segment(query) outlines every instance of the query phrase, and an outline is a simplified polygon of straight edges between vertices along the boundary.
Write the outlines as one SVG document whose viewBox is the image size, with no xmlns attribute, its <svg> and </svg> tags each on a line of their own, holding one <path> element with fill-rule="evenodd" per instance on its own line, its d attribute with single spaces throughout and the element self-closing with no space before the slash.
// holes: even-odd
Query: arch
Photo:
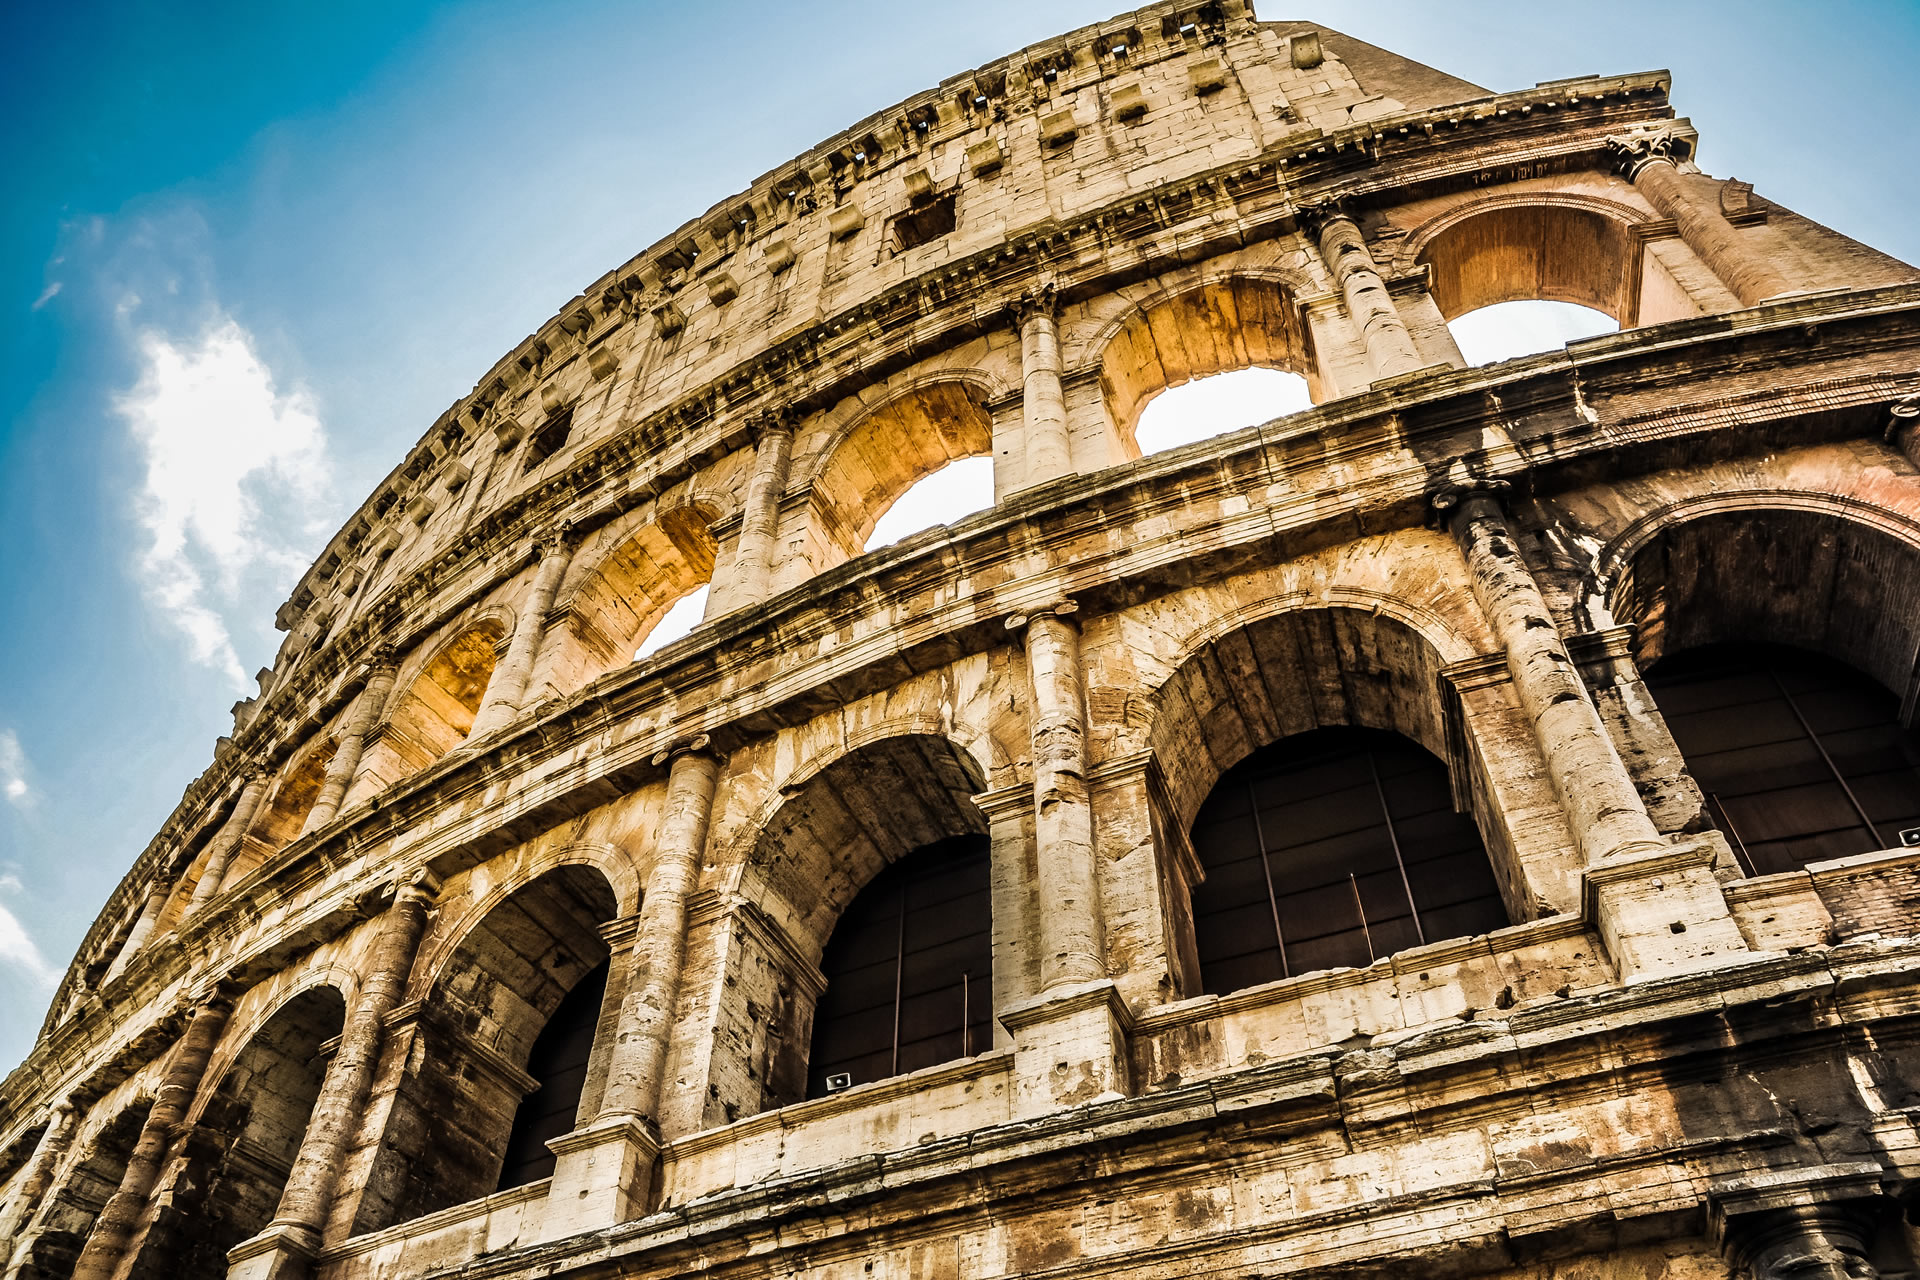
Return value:
<svg viewBox="0 0 1920 1280">
<path fill-rule="evenodd" d="M 22 1250 L 14 1255 L 12 1276 L 20 1280 L 69 1280 L 95 1221 L 120 1184 L 151 1107 L 152 1099 L 141 1099 L 129 1104 L 75 1144 L 75 1151 L 60 1174 L 57 1188 L 37 1210 Z"/>
<path fill-rule="evenodd" d="M 988 408 L 988 382 L 983 378 L 945 372 L 915 380 L 877 406 L 853 417 L 823 443 L 801 475 L 811 492 L 813 516 L 829 554 L 822 563 L 861 555 L 877 521 L 913 485 L 952 462 L 993 453 L 993 424 Z"/>
<path fill-rule="evenodd" d="M 1471 817 L 1455 811 L 1446 764 L 1401 733 L 1343 726 L 1309 730 L 1263 745 L 1224 773 L 1196 815 L 1190 837 L 1202 878 L 1192 889 L 1192 916 L 1202 989 L 1218 994 L 1318 970 L 1362 966 L 1411 947 L 1487 932 L 1508 923 L 1484 843 Z"/>
<path fill-rule="evenodd" d="M 717 506 L 708 500 L 691 500 L 659 508 L 646 518 L 636 520 L 623 535 L 607 538 L 572 574 L 573 581 L 560 601 L 566 619 L 565 640 L 550 634 L 542 662 L 555 672 L 551 682 L 557 689 L 571 689 L 631 661 L 646 636 L 678 601 L 712 580 L 717 544 L 710 526 L 717 517 Z"/>
<path fill-rule="evenodd" d="M 1307 378 L 1310 398 L 1317 404 L 1325 396 L 1296 294 L 1276 272 L 1235 272 L 1148 297 L 1103 327 L 1092 339 L 1106 409 L 1122 440 L 1137 454 L 1135 434 L 1140 413 L 1155 395 L 1193 380 L 1249 367 L 1273 368 Z"/>
<path fill-rule="evenodd" d="M 1408 266 L 1426 265 L 1433 299 L 1447 321 L 1489 305 L 1522 300 L 1573 302 L 1604 313 L 1624 328 L 1639 323 L 1641 250 L 1630 228 L 1648 219 L 1624 204 L 1587 196 L 1540 192 L 1487 198 L 1459 207 L 1413 230 L 1403 254 Z"/>
<path fill-rule="evenodd" d="M 507 632 L 501 615 L 489 614 L 458 628 L 447 640 L 431 651 L 388 702 L 381 725 L 368 740 L 357 776 L 343 807 L 349 807 L 428 766 L 460 745 L 471 729 L 496 663 L 499 647 Z"/>
<path fill-rule="evenodd" d="M 499 1187 L 516 1115 L 524 1098 L 542 1083 L 526 1072 L 535 1043 L 571 991 L 608 961 L 610 950 L 600 931 L 620 910 L 615 887 L 584 858 L 547 869 L 530 880 L 480 895 L 486 910 L 468 910 L 435 925 L 434 960 L 417 984 L 422 994 L 416 1049 L 420 1066 L 399 1084 L 373 1175 L 356 1214 L 355 1232 L 374 1230 L 489 1194 Z M 593 1113 L 604 1074 L 604 1045 L 595 1043 L 596 1063 L 582 1083 L 574 1118 Z"/>
<path fill-rule="evenodd" d="M 323 734 L 305 748 L 279 776 L 272 791 L 250 823 L 246 836 L 248 843 L 259 846 L 249 864 L 256 864 L 261 856 L 285 846 L 298 836 L 324 782 L 326 771 L 337 751 L 337 741 L 331 734 Z M 248 861 L 243 854 L 236 857 L 228 879 L 244 873 L 243 861 Z"/>
<path fill-rule="evenodd" d="M 1593 622 L 1634 624 L 1638 658 L 1645 669 L 1665 655 L 1717 643 L 1766 641 L 1822 653 L 1872 677 L 1911 707 L 1916 685 L 1916 655 L 1920 655 L 1920 524 L 1905 516 L 1845 495 L 1776 490 L 1735 490 L 1697 495 L 1651 512 L 1630 524 L 1600 551 L 1585 594 L 1584 610 Z"/>
<path fill-rule="evenodd" d="M 219 1084 L 201 1100 L 196 1123 L 209 1140 L 188 1145 L 185 1165 L 171 1171 L 171 1184 L 161 1198 L 167 1207 L 139 1245 L 138 1274 L 214 1275 L 223 1273 L 227 1251 L 264 1229 L 273 1218 L 325 1078 L 328 1045 L 343 1032 L 346 1013 L 345 993 L 331 985 L 315 981 L 285 998 L 254 1028 L 216 1077 Z"/>
<path fill-rule="evenodd" d="M 1194 633 L 1183 646 L 1177 668 L 1150 694 L 1148 743 L 1166 776 L 1175 825 L 1185 831 L 1221 775 L 1261 745 L 1309 729 L 1338 725 L 1392 730 L 1445 760 L 1450 754 L 1440 692 L 1443 667 L 1473 656 L 1473 650 L 1438 615 L 1396 597 L 1345 588 L 1326 600 L 1297 595 L 1271 598 L 1222 615 Z"/>
<path fill-rule="evenodd" d="M 1842 662 L 1809 651 L 1778 644 L 1715 644 L 1668 654 L 1649 671 L 1645 681 L 1706 800 L 1708 815 L 1728 838 L 1741 865 L 1752 876 L 1789 871 L 1814 863 L 1901 846 L 1904 831 L 1920 831 L 1920 733 L 1887 688 Z"/>
<path fill-rule="evenodd" d="M 857 892 L 881 870 L 913 850 L 953 835 L 986 833 L 986 822 L 971 798 L 985 789 L 985 771 L 967 750 L 944 733 L 904 728 L 878 731 L 789 779 L 778 788 L 760 820 L 754 823 L 735 876 L 738 893 L 774 919 L 814 962 L 821 956 L 836 921 Z"/>
</svg>

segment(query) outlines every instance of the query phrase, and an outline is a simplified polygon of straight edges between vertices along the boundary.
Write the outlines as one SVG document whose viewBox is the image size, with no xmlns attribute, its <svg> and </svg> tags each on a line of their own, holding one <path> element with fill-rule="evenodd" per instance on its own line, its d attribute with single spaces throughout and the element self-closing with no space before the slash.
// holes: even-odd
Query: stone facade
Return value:
<svg viewBox="0 0 1920 1280">
<path fill-rule="evenodd" d="M 105 905 L 25 1062 L 0 1090 L 0 1275 L 43 1277 L 932 1277 L 1337 1274 L 1694 1280 L 1913 1271 L 1910 1170 L 1920 1177 L 1920 851 L 1893 849 L 1754 876 L 1722 834 L 1642 675 L 1662 655 L 1717 641 L 1766 639 L 1829 654 L 1893 692 L 1910 722 L 1920 687 L 1920 273 L 1699 169 L 1660 72 L 1486 91 L 1308 22 L 1267 23 L 1231 1 L 1149 7 L 961 75 L 822 144 L 594 283 L 448 409 L 329 545 L 278 616 L 288 639 L 211 763 Z M 1485 844 L 1509 927 L 1225 993 L 1204 993 L 1195 956 L 1193 821 L 1223 773 L 1266 743 L 1331 724 L 1393 730 L 1437 756 Z M 963 834 L 991 844 L 992 1040 L 955 1061 L 807 1100 L 807 1053 L 829 939 L 861 887 L 912 849 Z M 603 964 L 607 983 L 572 1131 L 551 1141 L 551 1175 L 496 1190 L 535 1043 L 567 992 Z M 1255 364 L 1303 374 L 1315 409 L 1145 459 L 1133 439 L 1141 406 L 1167 386 Z M 1622 332 L 1496 367 L 1465 368 L 1445 321 L 1520 297 L 1579 301 L 1615 316 Z M 956 457 L 993 457 L 994 507 L 867 555 L 873 522 L 908 486 Z M 632 653 L 676 599 L 711 582 L 707 621 L 647 660 Z"/>
</svg>

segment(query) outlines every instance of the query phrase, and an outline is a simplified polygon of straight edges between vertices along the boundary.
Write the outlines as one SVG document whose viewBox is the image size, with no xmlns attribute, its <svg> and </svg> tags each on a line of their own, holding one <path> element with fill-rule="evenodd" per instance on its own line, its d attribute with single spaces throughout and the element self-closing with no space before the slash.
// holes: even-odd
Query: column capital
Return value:
<svg viewBox="0 0 1920 1280">
<path fill-rule="evenodd" d="M 430 907 L 436 901 L 441 885 L 441 879 L 431 871 L 424 868 L 409 876 L 396 878 L 393 885 L 393 904 L 397 906 L 407 903 L 418 902 Z"/>
<path fill-rule="evenodd" d="M 1485 498 L 1501 504 L 1512 491 L 1512 482 L 1499 478 L 1467 477 L 1430 490 L 1427 495 L 1428 504 L 1435 516 L 1436 524 L 1444 525 L 1466 501 L 1476 498 Z"/>
<path fill-rule="evenodd" d="M 1003 622 L 1008 631 L 1022 631 L 1034 620 L 1049 617 L 1068 619 L 1080 609 L 1077 602 L 1069 598 L 1063 598 L 1054 602 L 1011 614 Z"/>
<path fill-rule="evenodd" d="M 1297 223 L 1306 234 L 1317 240 L 1330 224 L 1342 222 L 1357 226 L 1344 201 L 1336 197 L 1328 198 L 1297 206 L 1295 215 Z"/>
<path fill-rule="evenodd" d="M 1008 304 L 1017 323 L 1022 324 L 1034 316 L 1044 316 L 1051 318 L 1057 315 L 1058 303 L 1057 285 L 1050 279 L 1044 279 L 1026 289 Z"/>
<path fill-rule="evenodd" d="M 721 755 L 712 748 L 710 735 L 703 733 L 685 739 L 677 740 L 655 754 L 652 758 L 652 762 L 656 767 L 668 764 L 679 757 L 687 755 L 699 755 L 718 761 Z"/>
<path fill-rule="evenodd" d="M 1624 133 L 1607 135 L 1604 142 L 1623 175 L 1630 181 L 1639 175 L 1649 165 L 1661 163 L 1676 166 L 1691 154 L 1691 145 L 1671 122 L 1633 124 Z"/>
<path fill-rule="evenodd" d="M 529 560 L 537 563 L 551 556 L 570 554 L 581 538 L 582 531 L 576 522 L 569 518 L 560 520 L 538 531 L 529 542 Z"/>
<path fill-rule="evenodd" d="M 747 424 L 756 442 L 773 435 L 792 436 L 797 426 L 800 417 L 791 405 L 780 405 L 755 413 L 748 418 Z"/>
</svg>

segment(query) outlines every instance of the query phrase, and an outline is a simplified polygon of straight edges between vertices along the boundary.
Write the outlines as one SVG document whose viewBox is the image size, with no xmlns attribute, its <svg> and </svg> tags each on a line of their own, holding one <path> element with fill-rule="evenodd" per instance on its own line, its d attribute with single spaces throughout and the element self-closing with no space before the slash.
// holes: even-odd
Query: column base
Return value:
<svg viewBox="0 0 1920 1280">
<path fill-rule="evenodd" d="M 236 1246 L 228 1252 L 228 1280 L 304 1280 L 320 1247 L 317 1235 L 309 1228 L 301 1225 L 273 1223 L 260 1233 Z"/>
<path fill-rule="evenodd" d="M 660 1144 L 650 1124 L 632 1115 L 606 1119 L 548 1142 L 557 1157 L 541 1228 L 541 1240 L 553 1240 L 630 1221 L 644 1215 Z"/>
<path fill-rule="evenodd" d="M 1621 857 L 1587 868 L 1582 877 L 1583 917 L 1598 930 L 1622 982 L 1634 982 L 1718 967 L 1752 955 L 1724 897 L 1713 867 L 1725 854 L 1724 839 L 1715 832 L 1687 838 L 1664 849 Z"/>
<path fill-rule="evenodd" d="M 1013 1113 L 1018 1120 L 1127 1096 L 1130 1087 L 1127 1036 L 1132 1017 L 1112 980 L 1104 980 L 1059 988 L 1003 1012 L 1000 1021 L 1015 1038 Z"/>
</svg>

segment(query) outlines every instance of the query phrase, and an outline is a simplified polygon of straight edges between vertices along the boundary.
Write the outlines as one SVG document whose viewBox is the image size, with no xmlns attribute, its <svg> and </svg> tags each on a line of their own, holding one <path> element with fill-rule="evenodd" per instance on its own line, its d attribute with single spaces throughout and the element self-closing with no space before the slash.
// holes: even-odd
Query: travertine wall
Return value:
<svg viewBox="0 0 1920 1280">
<path fill-rule="evenodd" d="M 687 1274 L 849 1276 L 1372 1273 L 1537 1277 L 1911 1270 L 1899 1213 L 1913 1162 L 1914 856 L 1896 851 L 1743 881 L 1640 675 L 1662 653 L 1726 638 L 1767 639 L 1831 653 L 1913 703 L 1920 622 L 1920 483 L 1911 428 L 1920 387 L 1920 273 L 1700 171 L 1661 72 L 1489 93 L 1334 32 L 1224 5 L 1149 7 L 957 77 L 822 144 L 594 283 L 450 408 L 333 541 L 279 614 L 289 639 L 205 774 L 114 893 L 61 988 L 31 1059 L 0 1088 L 0 1275 L 13 1276 Z M 1486 844 L 1511 927 L 1226 995 L 1201 994 L 1190 907 L 1192 818 L 1221 774 L 1265 742 L 1333 724 L 1395 730 L 1439 757 Z M 994 1044 L 972 1058 L 802 1102 L 822 952 L 845 905 L 882 867 L 920 844 L 968 831 L 991 839 Z M 551 1179 L 493 1194 L 531 1043 L 571 984 L 605 959 L 611 967 L 582 1104 Z M 1303 374 L 1316 409 L 1145 459 L 1133 438 L 1141 408 L 1169 386 L 1254 364 Z M 1614 315 L 1623 332 L 1492 369 L 1464 369 L 1447 320 L 1513 298 L 1573 299 Z M 957 525 L 863 554 L 875 520 L 916 481 L 957 457 L 992 456 L 997 504 Z M 706 624 L 644 662 L 632 653 L 676 599 L 711 582 Z"/>
</svg>

